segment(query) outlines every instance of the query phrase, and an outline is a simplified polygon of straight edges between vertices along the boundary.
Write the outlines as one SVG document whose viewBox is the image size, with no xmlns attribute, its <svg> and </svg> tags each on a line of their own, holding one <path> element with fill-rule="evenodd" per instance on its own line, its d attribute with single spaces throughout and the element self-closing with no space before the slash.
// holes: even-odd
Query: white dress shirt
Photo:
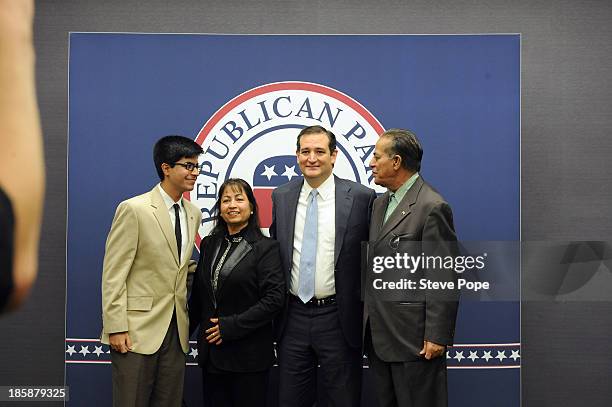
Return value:
<svg viewBox="0 0 612 407">
<path fill-rule="evenodd" d="M 333 175 L 330 175 L 317 189 L 318 193 L 317 198 L 318 217 L 317 230 L 318 234 L 317 241 L 317 246 L 314 294 L 316 298 L 323 298 L 335 294 L 334 261 L 335 231 L 335 184 Z M 313 188 L 304 180 L 299 197 L 296 213 L 294 235 L 290 292 L 297 296 L 299 277 L 299 268 L 308 197 Z"/>
<path fill-rule="evenodd" d="M 188 236 L 187 238 L 188 233 L 186 212 L 183 203 L 183 196 L 176 202 L 169 196 L 161 186 L 161 184 L 158 185 L 162 197 L 165 204 L 168 210 L 168 215 L 169 213 L 173 232 L 175 227 L 175 211 L 173 205 L 178 203 L 179 207 L 179 214 L 181 234 L 182 241 L 181 244 L 181 259 L 178 259 L 181 263 L 188 249 Z"/>
</svg>

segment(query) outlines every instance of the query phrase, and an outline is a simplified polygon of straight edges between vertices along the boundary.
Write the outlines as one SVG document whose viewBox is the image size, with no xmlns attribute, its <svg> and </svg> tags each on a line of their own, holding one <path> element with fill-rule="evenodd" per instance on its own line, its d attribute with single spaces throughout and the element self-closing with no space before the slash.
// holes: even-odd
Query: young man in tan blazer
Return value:
<svg viewBox="0 0 612 407">
<path fill-rule="evenodd" d="M 111 352 L 114 406 L 181 406 L 186 354 L 189 349 L 188 319 L 186 306 L 187 296 L 186 280 L 196 233 L 200 224 L 201 212 L 196 206 L 182 198 L 182 193 L 193 190 L 198 174 L 198 157 L 202 152 L 201 146 L 189 139 L 179 136 L 167 136 L 160 139 L 154 147 L 154 163 L 161 182 L 148 192 L 119 203 L 107 240 L 102 279 L 103 328 L 101 342 L 110 345 Z"/>
</svg>

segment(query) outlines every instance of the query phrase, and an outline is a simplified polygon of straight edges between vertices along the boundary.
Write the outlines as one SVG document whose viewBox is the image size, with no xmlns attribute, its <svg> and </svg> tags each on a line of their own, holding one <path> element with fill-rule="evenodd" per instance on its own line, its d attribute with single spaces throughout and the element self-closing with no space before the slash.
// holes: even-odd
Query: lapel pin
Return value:
<svg viewBox="0 0 612 407">
<path fill-rule="evenodd" d="M 401 212 L 402 215 L 406 215 L 406 212 L 404 211 Z"/>
</svg>

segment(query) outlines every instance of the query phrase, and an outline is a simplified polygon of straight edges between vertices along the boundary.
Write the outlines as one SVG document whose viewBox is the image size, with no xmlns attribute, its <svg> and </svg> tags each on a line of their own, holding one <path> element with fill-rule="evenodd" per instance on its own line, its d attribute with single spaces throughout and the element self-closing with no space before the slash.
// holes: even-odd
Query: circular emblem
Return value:
<svg viewBox="0 0 612 407">
<path fill-rule="evenodd" d="M 296 142 L 298 133 L 306 126 L 319 125 L 333 132 L 336 136 L 338 153 L 334 169 L 334 175 L 361 183 L 381 192 L 385 189 L 375 185 L 369 164 L 378 137 L 384 130 L 379 121 L 361 104 L 344 93 L 323 85 L 305 82 L 278 82 L 256 87 L 235 97 L 218 110 L 206 123 L 200 131 L 195 140 L 204 150 L 200 163 L 200 173 L 195 188 L 186 197 L 202 210 L 202 221 L 196 241 L 198 249 L 202 237 L 206 236 L 214 227 L 214 207 L 220 185 L 228 178 L 242 178 L 252 186 L 260 209 L 260 221 L 262 228 L 268 228 L 271 222 L 271 195 L 274 188 L 302 175 L 296 159 Z"/>
</svg>

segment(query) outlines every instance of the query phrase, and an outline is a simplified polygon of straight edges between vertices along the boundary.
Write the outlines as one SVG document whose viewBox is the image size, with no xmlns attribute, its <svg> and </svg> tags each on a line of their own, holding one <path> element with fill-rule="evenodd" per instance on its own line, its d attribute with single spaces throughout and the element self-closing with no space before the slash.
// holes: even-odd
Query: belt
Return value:
<svg viewBox="0 0 612 407">
<path fill-rule="evenodd" d="M 319 307 L 328 305 L 336 303 L 336 294 L 322 298 L 316 298 L 314 297 L 304 304 L 301 299 L 295 295 L 291 294 L 290 296 L 292 300 L 298 302 L 303 305 L 311 307 Z"/>
</svg>

